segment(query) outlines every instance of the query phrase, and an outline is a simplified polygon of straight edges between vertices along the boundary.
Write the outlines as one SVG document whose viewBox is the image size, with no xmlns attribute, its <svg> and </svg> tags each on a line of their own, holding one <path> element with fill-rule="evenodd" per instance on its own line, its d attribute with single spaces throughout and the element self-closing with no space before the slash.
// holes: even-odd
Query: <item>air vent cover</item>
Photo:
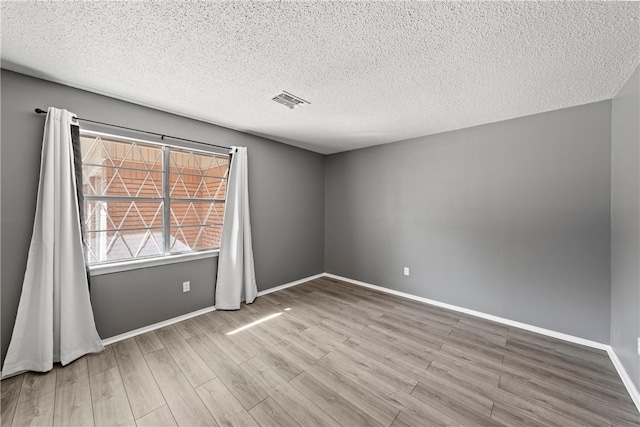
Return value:
<svg viewBox="0 0 640 427">
<path fill-rule="evenodd" d="M 301 106 L 310 104 L 310 103 L 298 97 L 287 92 L 283 91 L 282 93 L 272 98 L 272 100 L 278 103 L 286 106 L 291 109 L 300 108 Z"/>
</svg>

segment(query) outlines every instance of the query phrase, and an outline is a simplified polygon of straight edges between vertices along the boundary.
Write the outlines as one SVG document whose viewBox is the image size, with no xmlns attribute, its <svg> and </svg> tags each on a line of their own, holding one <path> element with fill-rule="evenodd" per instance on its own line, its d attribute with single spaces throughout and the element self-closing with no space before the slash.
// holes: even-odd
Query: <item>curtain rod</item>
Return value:
<svg viewBox="0 0 640 427">
<path fill-rule="evenodd" d="M 77 117 L 78 120 L 84 121 L 92 123 L 114 127 L 148 134 L 158 136 L 163 140 L 166 138 L 199 144 L 208 146 L 209 147 L 215 147 L 225 149 L 229 151 L 230 147 L 207 143 L 199 141 L 182 138 L 159 133 L 149 131 L 126 127 L 118 125 L 96 121 L 88 119 Z M 34 111 L 38 114 L 47 114 L 47 111 L 46 111 L 37 107 Z"/>
</svg>

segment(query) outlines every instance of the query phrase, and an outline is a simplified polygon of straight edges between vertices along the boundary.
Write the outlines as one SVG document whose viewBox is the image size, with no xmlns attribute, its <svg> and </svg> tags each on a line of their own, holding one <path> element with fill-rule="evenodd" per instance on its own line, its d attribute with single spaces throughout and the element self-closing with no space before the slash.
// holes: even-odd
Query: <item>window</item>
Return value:
<svg viewBox="0 0 640 427">
<path fill-rule="evenodd" d="M 84 231 L 88 261 L 90 265 L 117 262 L 210 250 L 219 248 L 223 218 L 229 160 L 228 155 L 224 155 L 81 130 L 80 137 L 82 154 Z"/>
</svg>

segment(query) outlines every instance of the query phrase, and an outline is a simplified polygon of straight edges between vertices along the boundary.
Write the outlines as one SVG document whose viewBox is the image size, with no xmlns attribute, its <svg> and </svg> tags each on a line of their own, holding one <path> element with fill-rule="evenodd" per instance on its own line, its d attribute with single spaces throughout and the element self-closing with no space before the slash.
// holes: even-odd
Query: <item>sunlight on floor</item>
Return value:
<svg viewBox="0 0 640 427">
<path fill-rule="evenodd" d="M 227 333 L 226 335 L 232 335 L 247 329 L 264 322 L 279 316 L 284 313 L 283 312 L 279 312 L 267 316 L 265 317 L 250 323 L 232 331 Z M 285 309 L 286 312 L 290 309 Z"/>
</svg>

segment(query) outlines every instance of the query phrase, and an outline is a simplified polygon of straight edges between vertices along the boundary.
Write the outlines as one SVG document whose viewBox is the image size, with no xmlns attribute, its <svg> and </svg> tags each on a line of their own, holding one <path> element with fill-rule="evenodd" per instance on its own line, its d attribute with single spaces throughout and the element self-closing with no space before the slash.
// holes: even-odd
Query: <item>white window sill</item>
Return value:
<svg viewBox="0 0 640 427">
<path fill-rule="evenodd" d="M 111 263 L 99 265 L 94 265 L 89 267 L 90 275 L 95 276 L 133 270 L 151 267 L 171 264 L 202 259 L 218 257 L 219 253 L 218 249 L 214 250 L 182 254 L 170 255 L 168 256 L 130 261 Z"/>
</svg>

